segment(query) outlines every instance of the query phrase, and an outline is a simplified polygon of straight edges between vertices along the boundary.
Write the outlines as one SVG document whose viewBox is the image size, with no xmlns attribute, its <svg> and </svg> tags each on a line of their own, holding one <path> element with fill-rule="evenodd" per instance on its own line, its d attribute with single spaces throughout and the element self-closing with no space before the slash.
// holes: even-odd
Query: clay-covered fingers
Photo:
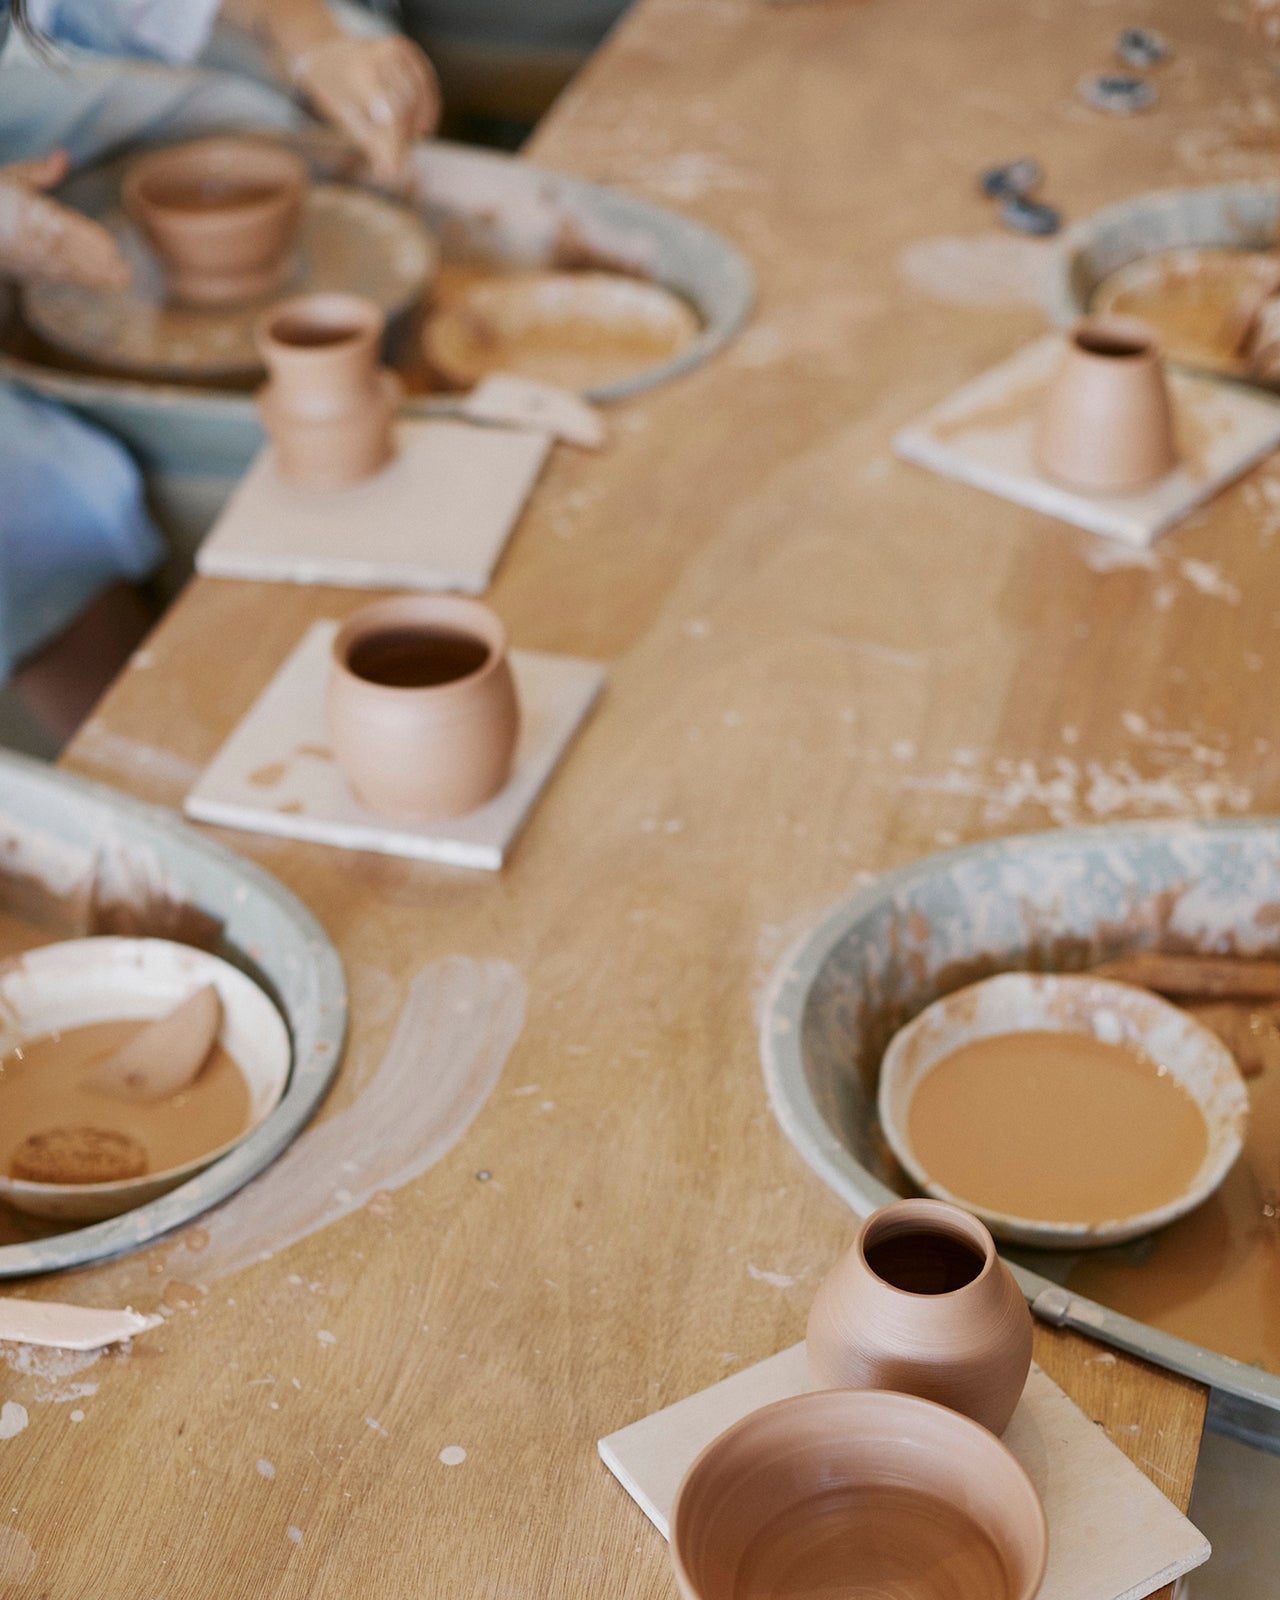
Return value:
<svg viewBox="0 0 1280 1600">
<path fill-rule="evenodd" d="M 44 190 L 53 187 L 65 177 L 69 169 L 69 156 L 65 150 L 57 149 L 45 156 L 0 166 L 0 181 L 8 181 L 30 189 Z"/>
<path fill-rule="evenodd" d="M 46 279 L 118 291 L 128 286 L 132 272 L 110 231 L 97 222 L 51 200 L 34 188 L 0 173 L 0 273 L 22 279 Z"/>
<path fill-rule="evenodd" d="M 352 137 L 368 158 L 375 177 L 389 181 L 400 175 L 412 143 L 433 130 L 439 118 L 439 92 L 431 65 L 411 41 L 398 37 L 333 40 L 311 51 L 295 66 L 295 78 L 319 110 Z"/>
</svg>

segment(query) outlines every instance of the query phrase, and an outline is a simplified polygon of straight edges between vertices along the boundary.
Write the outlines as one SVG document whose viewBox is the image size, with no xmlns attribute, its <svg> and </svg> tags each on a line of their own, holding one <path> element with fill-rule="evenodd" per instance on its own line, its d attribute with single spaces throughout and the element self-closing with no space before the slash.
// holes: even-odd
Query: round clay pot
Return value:
<svg viewBox="0 0 1280 1600">
<path fill-rule="evenodd" d="M 900 1393 L 846 1390 L 809 1393 L 775 1402 L 748 1415 L 714 1440 L 695 1461 L 681 1482 L 671 1516 L 670 1547 L 679 1588 L 686 1600 L 799 1600 L 833 1595 L 910 1596 L 912 1600 L 1031 1600 L 1041 1585 L 1047 1557 L 1047 1520 L 1036 1490 L 1019 1462 L 990 1432 L 943 1406 Z"/>
<path fill-rule="evenodd" d="M 1085 319 L 1069 335 L 1063 362 L 1045 398 L 1035 441 L 1035 462 L 1043 474 L 1068 486 L 1094 493 L 1124 493 L 1137 490 L 1166 476 L 1177 464 L 1174 422 L 1162 357 L 1151 329 L 1138 319 L 1113 317 Z"/>
<path fill-rule="evenodd" d="M 211 307 L 246 303 L 276 290 L 289 271 L 289 251 L 296 235 L 308 182 L 307 164 L 295 152 L 259 139 L 229 136 L 206 138 L 144 155 L 131 164 L 122 183 L 122 200 L 128 214 L 148 238 L 167 269 L 170 294 L 175 301 Z"/>
<path fill-rule="evenodd" d="M 868 1217 L 854 1243 L 820 1285 L 806 1328 L 810 1376 L 816 1387 L 899 1389 L 952 1407 L 999 1435 L 1009 1422 L 1027 1379 L 1032 1351 L 1032 1318 L 1022 1295 L 983 1224 L 959 1207 L 931 1199 L 909 1199 L 887 1205 Z"/>
<path fill-rule="evenodd" d="M 260 414 L 274 445 L 278 469 L 285 478 L 301 487 L 322 490 L 344 487 L 380 470 L 394 454 L 394 419 L 400 396 L 399 378 L 378 364 L 385 317 L 376 305 L 355 295 L 318 292 L 284 301 L 260 318 L 255 334 L 270 379 L 257 398 Z"/>
<path fill-rule="evenodd" d="M 496 795 L 509 775 L 519 724 L 519 711 L 502 622 L 488 607 L 467 599 L 421 595 L 379 601 L 353 614 L 334 639 L 327 705 L 329 733 L 335 758 L 360 801 L 372 811 L 403 820 L 438 821 L 468 813 Z"/>
</svg>

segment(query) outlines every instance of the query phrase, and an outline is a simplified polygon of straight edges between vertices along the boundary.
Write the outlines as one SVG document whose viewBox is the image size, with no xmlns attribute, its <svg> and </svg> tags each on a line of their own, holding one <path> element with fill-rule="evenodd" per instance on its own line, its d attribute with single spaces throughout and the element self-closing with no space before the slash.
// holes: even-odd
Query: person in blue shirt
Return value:
<svg viewBox="0 0 1280 1600">
<path fill-rule="evenodd" d="M 420 49 L 398 34 L 348 32 L 322 0 L 0 0 L 0 278 L 60 280 L 108 288 L 125 287 L 130 270 L 111 234 L 100 224 L 61 205 L 48 193 L 72 167 L 144 138 L 163 139 L 231 125 L 285 130 L 302 120 L 296 101 L 287 91 L 193 65 L 218 22 L 250 35 L 296 94 L 361 147 L 374 178 L 394 180 L 413 143 L 433 131 L 441 109 L 434 71 Z M 125 450 L 109 434 L 46 399 L 0 383 L 0 672 L 55 741 L 72 733 L 152 620 L 140 584 L 161 562 L 163 546 L 146 510 L 139 473 Z"/>
</svg>

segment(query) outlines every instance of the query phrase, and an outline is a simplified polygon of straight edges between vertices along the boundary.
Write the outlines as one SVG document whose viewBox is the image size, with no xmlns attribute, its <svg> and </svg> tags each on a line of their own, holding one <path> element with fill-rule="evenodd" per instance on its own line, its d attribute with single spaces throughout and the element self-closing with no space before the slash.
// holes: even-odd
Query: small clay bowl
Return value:
<svg viewBox="0 0 1280 1600">
<path fill-rule="evenodd" d="M 37 1182 L 9 1177 L 9 1155 L 27 1134 L 41 1130 L 0 1124 L 0 1200 L 22 1212 L 59 1222 L 90 1222 L 121 1214 L 166 1193 L 218 1159 L 262 1123 L 285 1091 L 293 1052 L 287 1027 L 271 999 L 244 973 L 206 952 L 166 940 L 98 937 L 47 945 L 0 965 L 0 1057 L 29 1041 L 93 1023 L 160 1018 L 206 983 L 215 985 L 223 1008 L 219 1041 L 236 1062 L 249 1090 L 249 1123 L 236 1138 L 177 1165 L 129 1179 L 94 1183 Z M 127 1130 L 132 1104 L 107 1098 L 92 1118 L 122 1115 Z"/>
<path fill-rule="evenodd" d="M 1136 318 L 1085 318 L 1068 336 L 1062 364 L 1046 395 L 1035 438 L 1034 452 L 1037 467 L 1054 481 L 1092 494 L 1133 493 L 1167 476 L 1177 464 L 1174 420 L 1162 356 L 1152 329 Z"/>
<path fill-rule="evenodd" d="M 328 727 L 335 758 L 359 800 L 372 811 L 397 819 L 428 822 L 453 818 L 476 810 L 500 790 L 509 775 L 519 727 L 519 710 L 502 621 L 489 608 L 475 601 L 447 596 L 414 595 L 377 602 L 354 613 L 334 638 L 327 702 Z"/>
<path fill-rule="evenodd" d="M 1041 1500 L 1022 1466 L 999 1440 L 975 1422 L 931 1401 L 888 1391 L 826 1390 L 784 1399 L 750 1414 L 710 1443 L 680 1483 L 671 1519 L 670 1547 L 679 1589 L 686 1600 L 818 1600 L 836 1594 L 910 1595 L 913 1600 L 1031 1600 L 1041 1585 L 1047 1557 L 1047 1527 Z"/>
<path fill-rule="evenodd" d="M 260 139 L 220 135 L 148 153 L 130 164 L 122 185 L 122 201 L 129 216 L 149 240 L 167 269 L 170 296 L 177 302 L 207 307 L 234 306 L 265 296 L 279 288 L 289 271 L 289 253 L 299 226 L 309 176 L 306 162 L 293 151 Z"/>
<path fill-rule="evenodd" d="M 1005 973 L 959 990 L 932 1004 L 893 1036 L 881 1064 L 877 1113 L 890 1148 L 916 1184 L 929 1195 L 959 1205 L 979 1217 L 996 1238 L 1039 1247 L 1082 1248 L 1119 1243 L 1159 1228 L 1204 1202 L 1222 1182 L 1242 1148 L 1249 1107 L 1248 1093 L 1233 1057 L 1217 1036 L 1187 1013 L 1141 988 L 1090 976 Z M 1094 1221 L 1012 1215 L 948 1190 L 922 1162 L 910 1135 L 910 1115 L 914 1094 L 933 1068 L 953 1052 L 974 1041 L 1021 1032 L 1074 1034 L 1142 1051 L 1183 1088 L 1203 1115 L 1208 1137 L 1204 1158 L 1181 1194 L 1162 1206 Z"/>
</svg>

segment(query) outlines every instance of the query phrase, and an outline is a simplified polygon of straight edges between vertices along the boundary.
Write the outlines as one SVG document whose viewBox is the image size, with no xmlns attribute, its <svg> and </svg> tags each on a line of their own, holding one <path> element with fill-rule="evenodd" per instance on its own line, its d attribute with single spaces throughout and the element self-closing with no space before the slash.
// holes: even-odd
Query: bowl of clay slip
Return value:
<svg viewBox="0 0 1280 1600">
<path fill-rule="evenodd" d="M 354 614 L 337 633 L 333 644 L 327 698 L 328 729 L 335 758 L 359 801 L 374 812 L 395 819 L 425 822 L 441 821 L 474 811 L 497 794 L 509 776 L 519 725 L 519 708 L 503 624 L 493 611 L 478 602 L 456 597 L 413 595 L 373 603 Z"/>
<path fill-rule="evenodd" d="M 900 1596 L 916 1600 L 1031 1600 L 1041 1586 L 1047 1555 L 1046 1519 L 1039 1497 L 1022 1467 L 997 1438 L 969 1418 L 918 1397 L 886 1391 L 827 1390 L 784 1399 L 748 1415 L 712 1442 L 689 1469 L 678 1491 L 671 1519 L 670 1548 L 680 1592 L 688 1600 L 828 1600 L 835 1595 Z"/>
<path fill-rule="evenodd" d="M 822 1282 L 810 1311 L 806 1339 L 810 1376 L 815 1388 L 879 1388 L 909 1392 L 959 1410 L 996 1434 L 1004 1432 L 1025 1386 L 1032 1355 L 1032 1319 L 1025 1300 L 983 1223 L 958 1207 L 929 1199 L 908 1199 L 880 1208 L 865 1221 L 854 1243 Z"/>
<path fill-rule="evenodd" d="M 288 1029 L 272 1001 L 247 975 L 211 954 L 167 940 L 96 937 L 51 944 L 0 964 L 0 1201 L 24 1213 L 61 1223 L 94 1221 L 121 1214 L 175 1188 L 230 1150 L 264 1121 L 285 1090 L 293 1054 Z M 210 987 L 218 997 L 216 1030 L 195 1076 L 173 1093 L 142 1098 L 103 1074 L 120 1053 L 152 1026 Z"/>
<path fill-rule="evenodd" d="M 1220 1039 L 1193 1016 L 1141 988 L 1097 977 L 1014 972 L 987 979 L 937 1000 L 894 1035 L 881 1063 L 877 1108 L 885 1137 L 906 1172 L 926 1194 L 958 1205 L 978 1216 L 995 1237 L 1038 1247 L 1079 1248 L 1119 1243 L 1163 1226 L 1207 1200 L 1225 1177 L 1242 1149 L 1249 1108 L 1247 1089 L 1234 1060 Z"/>
<path fill-rule="evenodd" d="M 1046 394 L 1037 427 L 1034 449 L 1037 468 L 1052 480 L 1087 493 L 1122 494 L 1136 492 L 1166 477 L 1177 464 L 1174 421 L 1163 360 L 1152 330 L 1138 319 L 1117 317 L 1082 320 L 1067 337 L 1062 363 Z"/>
<path fill-rule="evenodd" d="M 246 304 L 279 288 L 290 270 L 289 254 L 299 227 L 309 176 L 306 164 L 296 153 L 266 140 L 226 136 L 202 139 L 141 155 L 127 170 L 120 193 L 126 212 L 150 242 L 166 269 L 170 297 L 176 302 L 213 308 Z"/>
<path fill-rule="evenodd" d="M 260 317 L 254 335 L 268 374 L 268 381 L 256 401 L 274 448 L 277 470 L 284 479 L 306 490 L 329 491 L 347 487 L 380 471 L 394 454 L 394 420 L 401 392 L 398 378 L 379 362 L 385 319 L 377 305 L 359 296 L 341 293 L 313 293 L 285 300 Z"/>
</svg>

